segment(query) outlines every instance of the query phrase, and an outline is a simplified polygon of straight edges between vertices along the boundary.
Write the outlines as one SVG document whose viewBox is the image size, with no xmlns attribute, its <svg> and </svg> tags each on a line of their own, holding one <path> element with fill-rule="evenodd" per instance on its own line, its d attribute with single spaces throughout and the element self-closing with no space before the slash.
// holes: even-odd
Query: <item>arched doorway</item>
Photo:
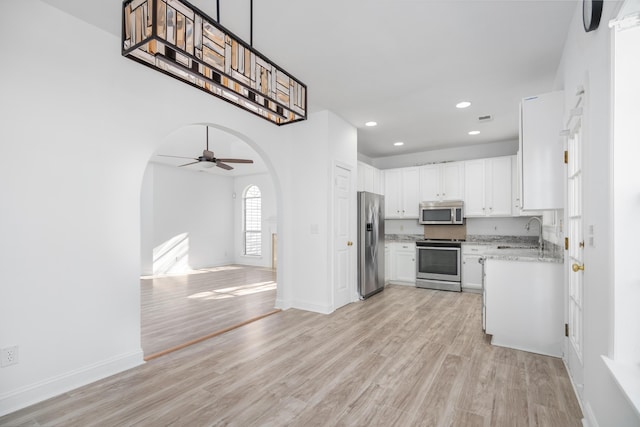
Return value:
<svg viewBox="0 0 640 427">
<path fill-rule="evenodd" d="M 149 161 L 142 186 L 141 198 L 141 338 L 145 360 L 202 339 L 273 312 L 276 303 L 277 273 L 272 267 L 271 236 L 276 233 L 278 197 L 276 180 L 263 156 L 237 135 L 211 124 L 195 124 L 178 129 L 166 137 Z M 252 234 L 254 246 L 249 254 L 245 249 L 244 196 L 245 189 L 254 186 L 260 188 L 262 210 L 259 225 L 260 235 Z M 217 159 L 250 159 L 251 164 L 230 161 L 219 167 L 217 163 L 196 160 L 200 156 L 205 156 L 204 150 L 212 151 Z"/>
</svg>

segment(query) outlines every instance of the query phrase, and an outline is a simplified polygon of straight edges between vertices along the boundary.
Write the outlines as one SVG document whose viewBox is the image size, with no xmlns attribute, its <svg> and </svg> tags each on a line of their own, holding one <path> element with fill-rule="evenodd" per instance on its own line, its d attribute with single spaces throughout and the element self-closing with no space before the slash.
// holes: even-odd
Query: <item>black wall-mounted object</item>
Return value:
<svg viewBox="0 0 640 427">
<path fill-rule="evenodd" d="M 603 6 L 603 0 L 583 0 L 583 24 L 585 32 L 590 32 L 596 30 L 599 26 L 602 14 Z"/>
</svg>

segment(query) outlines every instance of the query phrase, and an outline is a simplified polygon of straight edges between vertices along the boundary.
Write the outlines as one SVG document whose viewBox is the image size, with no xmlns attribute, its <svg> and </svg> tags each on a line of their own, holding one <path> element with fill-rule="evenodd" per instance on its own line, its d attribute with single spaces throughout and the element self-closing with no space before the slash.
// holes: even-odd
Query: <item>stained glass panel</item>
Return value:
<svg viewBox="0 0 640 427">
<path fill-rule="evenodd" d="M 175 18 L 176 20 L 175 13 L 176 15 L 175 9 L 171 8 L 172 7 L 167 7 L 167 35 L 166 40 L 170 43 L 175 45 L 176 35 L 176 27 Z"/>
<path fill-rule="evenodd" d="M 161 39 L 166 39 L 166 4 L 162 1 L 158 1 L 157 18 L 157 34 Z"/>
<path fill-rule="evenodd" d="M 193 37 L 193 22 L 191 19 L 187 19 L 186 22 L 186 49 L 187 53 L 193 55 L 194 48 Z"/>
<path fill-rule="evenodd" d="M 182 50 L 186 50 L 186 27 L 185 18 L 183 14 L 178 12 L 176 20 L 176 46 Z"/>
</svg>

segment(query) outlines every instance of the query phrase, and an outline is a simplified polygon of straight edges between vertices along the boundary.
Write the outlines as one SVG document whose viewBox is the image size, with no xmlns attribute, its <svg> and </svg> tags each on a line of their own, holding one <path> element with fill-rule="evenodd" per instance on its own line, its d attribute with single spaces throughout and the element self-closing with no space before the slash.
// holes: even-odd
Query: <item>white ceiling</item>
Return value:
<svg viewBox="0 0 640 427">
<path fill-rule="evenodd" d="M 313 1 L 287 0 L 261 0 L 254 3 L 253 46 L 308 86 L 309 111 L 330 109 L 358 128 L 358 152 L 373 158 L 442 148 L 517 139 L 518 134 L 518 103 L 522 97 L 551 91 L 571 19 L 581 1 L 575 0 L 465 0 L 333 0 Z M 121 0 L 43 0 L 120 37 Z M 249 0 L 219 0 L 221 24 L 247 41 L 249 37 Z M 215 18 L 215 0 L 191 0 L 193 4 Z M 453 107 L 460 100 L 471 100 L 472 106 L 464 111 Z M 491 123 L 477 123 L 477 116 L 493 115 Z M 364 122 L 375 119 L 379 126 L 365 129 Z M 481 130 L 481 135 L 468 136 L 470 130 Z M 404 141 L 404 147 L 393 147 L 394 141 Z"/>
</svg>

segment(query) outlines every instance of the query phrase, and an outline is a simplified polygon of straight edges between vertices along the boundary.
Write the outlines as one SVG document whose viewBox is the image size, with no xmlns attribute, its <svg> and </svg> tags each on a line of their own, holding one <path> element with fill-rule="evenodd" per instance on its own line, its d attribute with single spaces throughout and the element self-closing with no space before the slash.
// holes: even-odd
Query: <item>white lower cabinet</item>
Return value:
<svg viewBox="0 0 640 427">
<path fill-rule="evenodd" d="M 462 255 L 462 291 L 481 292 L 482 290 L 482 265 L 480 262 L 482 255 Z"/>
<path fill-rule="evenodd" d="M 462 248 L 462 290 L 477 293 L 482 292 L 483 286 L 483 266 L 480 262 L 486 252 L 497 248 L 497 245 L 493 244 L 463 243 Z"/>
<path fill-rule="evenodd" d="M 388 265 L 385 261 L 385 276 L 388 276 L 388 282 L 393 283 L 411 285 L 415 285 L 416 277 L 416 267 L 415 256 L 416 254 L 415 243 L 411 242 L 393 242 L 385 244 L 385 254 L 389 259 Z"/>
<path fill-rule="evenodd" d="M 487 258 L 484 265 L 484 292 L 486 325 L 486 333 L 492 335 L 492 344 L 561 358 L 564 336 L 563 303 L 563 263 L 500 260 Z"/>
<path fill-rule="evenodd" d="M 390 277 L 391 268 L 391 264 L 392 260 L 390 254 L 391 250 L 390 247 L 391 243 L 386 243 L 385 246 L 385 250 L 384 254 L 385 258 L 384 263 L 385 268 L 384 275 L 385 284 L 389 281 Z"/>
</svg>

